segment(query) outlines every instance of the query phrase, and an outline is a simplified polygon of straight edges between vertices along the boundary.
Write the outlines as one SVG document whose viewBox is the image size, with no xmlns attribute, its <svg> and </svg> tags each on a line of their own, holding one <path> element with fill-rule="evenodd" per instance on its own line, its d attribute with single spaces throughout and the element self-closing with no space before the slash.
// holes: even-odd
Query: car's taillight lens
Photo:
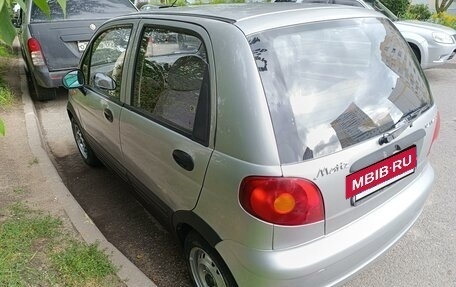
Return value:
<svg viewBox="0 0 456 287">
<path fill-rule="evenodd" d="M 437 114 L 435 122 L 435 126 L 432 139 L 431 145 L 428 152 L 428 156 L 431 151 L 431 149 L 436 140 L 438 139 L 440 131 L 441 120 L 440 116 L 440 112 L 437 112 Z"/>
<path fill-rule="evenodd" d="M 45 65 L 44 56 L 43 56 L 40 44 L 38 40 L 34 38 L 30 38 L 27 42 L 28 49 L 34 66 L 41 66 Z"/>
<path fill-rule="evenodd" d="M 241 184 L 239 196 L 241 204 L 246 211 L 252 215 L 267 222 L 275 224 L 292 226 L 309 224 L 324 220 L 324 207 L 321 193 L 317 186 L 312 182 L 308 180 L 299 178 L 271 177 L 258 177 L 252 176 L 244 179 Z"/>
</svg>

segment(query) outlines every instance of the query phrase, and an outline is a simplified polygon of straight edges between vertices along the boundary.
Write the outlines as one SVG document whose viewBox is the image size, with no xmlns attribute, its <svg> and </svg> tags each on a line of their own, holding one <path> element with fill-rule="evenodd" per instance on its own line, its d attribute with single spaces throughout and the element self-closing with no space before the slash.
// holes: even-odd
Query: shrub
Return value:
<svg viewBox="0 0 456 287">
<path fill-rule="evenodd" d="M 445 12 L 441 12 L 443 13 L 434 13 L 431 18 L 431 21 L 435 23 L 443 25 L 456 29 L 456 16 L 454 15 L 449 14 Z"/>
<path fill-rule="evenodd" d="M 400 17 L 402 17 L 407 11 L 408 6 L 409 8 L 410 2 L 409 0 L 381 0 L 382 3 L 390 10 L 395 14 Z"/>
<path fill-rule="evenodd" d="M 425 21 L 429 19 L 432 15 L 427 5 L 423 4 L 413 4 L 408 7 L 408 8 L 405 14 L 402 15 L 403 18 L 408 19 L 418 20 Z"/>
</svg>

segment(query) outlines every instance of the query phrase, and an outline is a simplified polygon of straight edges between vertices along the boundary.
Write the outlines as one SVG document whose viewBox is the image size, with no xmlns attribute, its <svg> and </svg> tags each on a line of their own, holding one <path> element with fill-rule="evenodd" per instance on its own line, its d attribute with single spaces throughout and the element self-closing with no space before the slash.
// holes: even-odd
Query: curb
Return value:
<svg viewBox="0 0 456 287">
<path fill-rule="evenodd" d="M 47 179 L 46 181 L 49 186 L 50 193 L 54 195 L 56 200 L 61 204 L 73 225 L 87 244 L 98 243 L 100 248 L 108 254 L 112 262 L 118 269 L 117 276 L 129 287 L 158 287 L 149 278 L 113 245 L 108 241 L 84 211 L 65 186 L 56 169 L 52 163 L 46 151 L 41 129 L 35 107 L 28 91 L 26 76 L 23 69 L 24 62 L 20 58 L 21 64 L 19 70 L 21 84 L 22 100 L 24 106 L 25 122 L 26 126 L 28 143 L 33 154 L 38 160 L 40 168 L 43 174 Z"/>
</svg>

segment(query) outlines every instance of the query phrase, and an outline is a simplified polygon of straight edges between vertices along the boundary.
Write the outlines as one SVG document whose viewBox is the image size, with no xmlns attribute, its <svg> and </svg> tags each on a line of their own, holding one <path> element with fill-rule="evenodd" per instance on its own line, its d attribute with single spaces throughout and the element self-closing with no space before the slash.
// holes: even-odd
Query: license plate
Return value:
<svg viewBox="0 0 456 287">
<path fill-rule="evenodd" d="M 363 169 L 351 174 L 346 177 L 346 199 L 353 198 L 357 201 L 402 178 L 414 172 L 417 165 L 416 146 L 414 146 L 399 153 L 393 155 L 385 159 Z"/>
<path fill-rule="evenodd" d="M 86 49 L 88 42 L 89 41 L 79 41 L 77 42 L 78 48 L 78 49 L 81 53 L 82 52 Z"/>
</svg>

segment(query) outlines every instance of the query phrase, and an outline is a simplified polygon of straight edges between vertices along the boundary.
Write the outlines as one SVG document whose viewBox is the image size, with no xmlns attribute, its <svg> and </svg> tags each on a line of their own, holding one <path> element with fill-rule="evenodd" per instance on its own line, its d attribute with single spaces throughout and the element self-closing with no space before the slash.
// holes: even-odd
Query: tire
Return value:
<svg viewBox="0 0 456 287">
<path fill-rule="evenodd" d="M 41 101 L 54 100 L 56 97 L 56 89 L 54 88 L 45 88 L 40 86 L 37 82 L 35 78 L 32 73 L 28 74 L 30 75 L 31 82 L 33 86 L 34 91 L 33 92 L 33 96 L 37 101 Z"/>
<path fill-rule="evenodd" d="M 79 125 L 76 121 L 75 119 L 71 119 L 71 122 L 73 133 L 74 138 L 79 152 L 82 158 L 87 165 L 95 167 L 100 165 L 100 162 L 96 156 L 94 152 L 85 139 L 83 135 L 82 130 Z"/>
<path fill-rule="evenodd" d="M 221 257 L 200 235 L 192 231 L 186 236 L 184 244 L 184 251 L 187 267 L 192 278 L 193 282 L 196 287 L 238 287 L 231 273 Z"/>
</svg>

